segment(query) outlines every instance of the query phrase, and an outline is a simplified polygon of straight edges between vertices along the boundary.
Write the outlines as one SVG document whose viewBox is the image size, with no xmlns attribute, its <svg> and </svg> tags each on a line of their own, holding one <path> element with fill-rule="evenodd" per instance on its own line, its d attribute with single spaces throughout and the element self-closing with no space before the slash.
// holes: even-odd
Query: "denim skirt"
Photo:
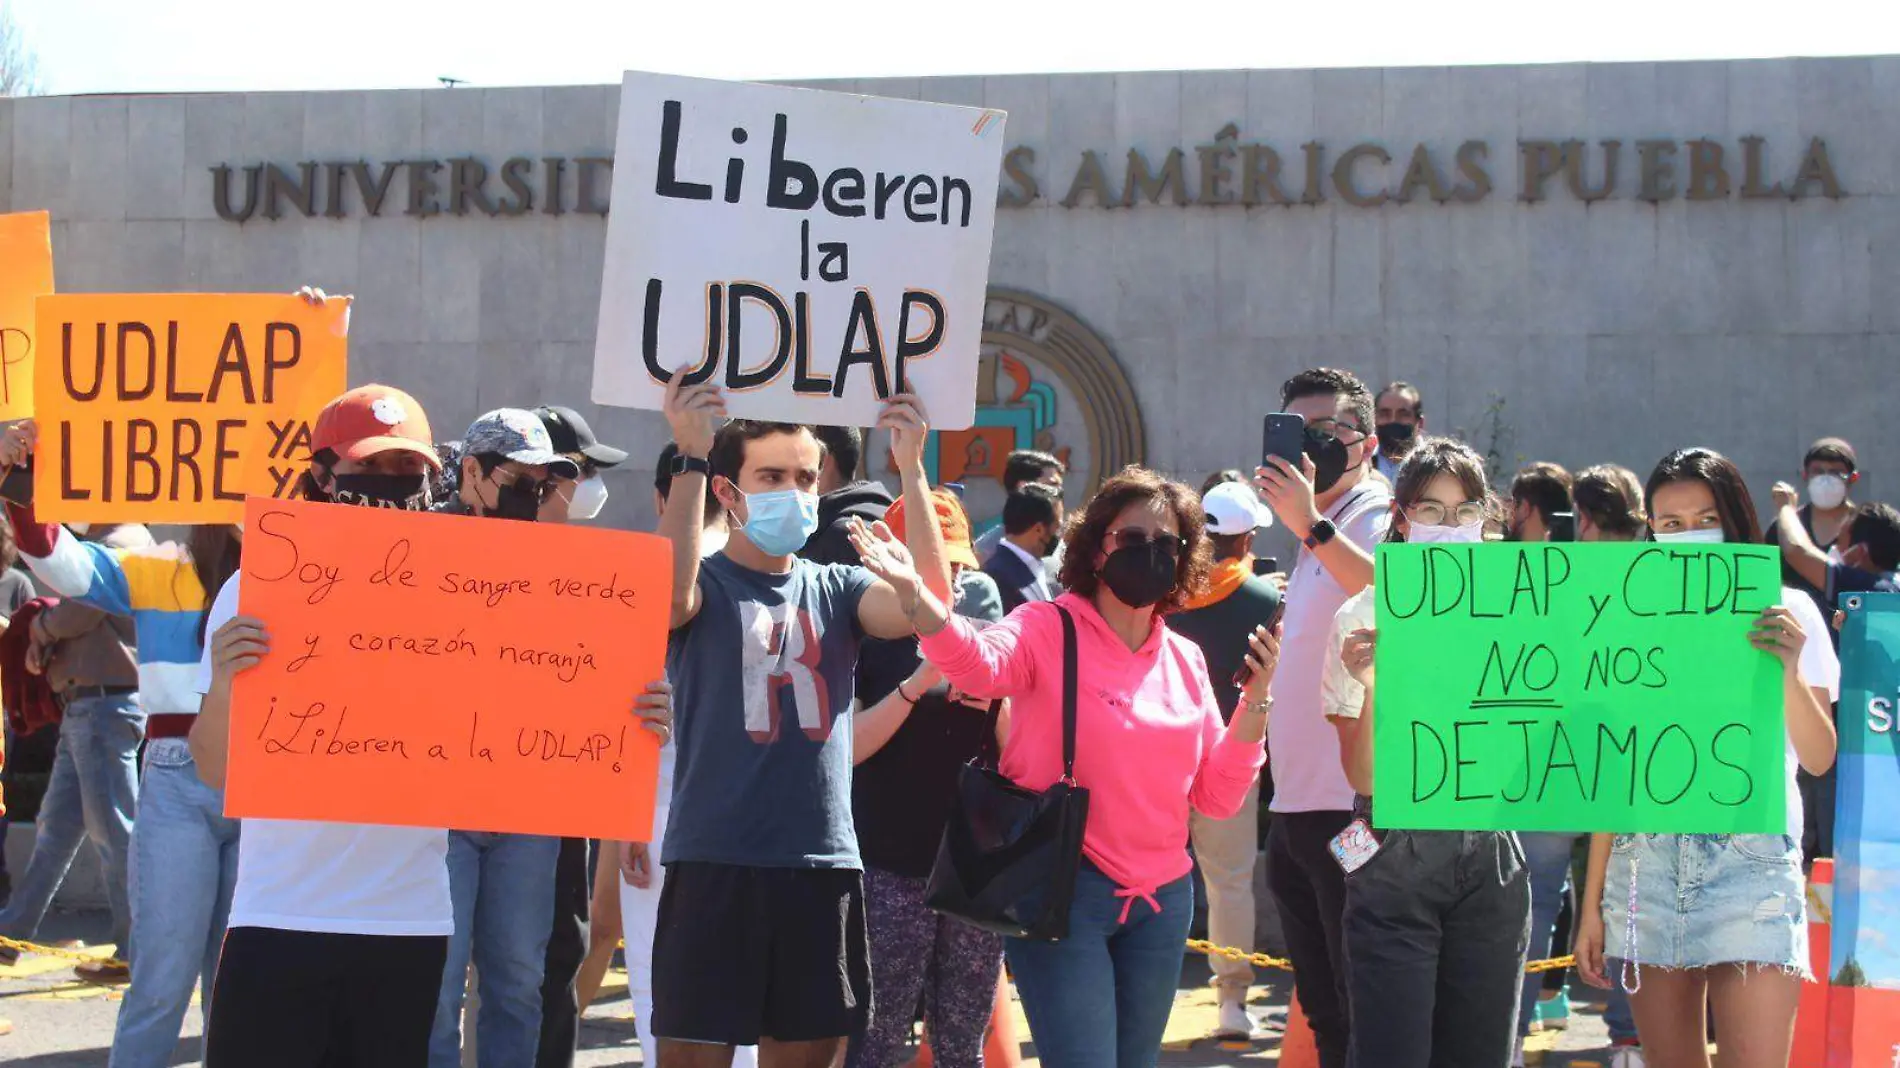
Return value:
<svg viewBox="0 0 1900 1068">
<path fill-rule="evenodd" d="M 1639 965 L 1676 969 L 1704 968 L 1722 964 L 1757 964 L 1810 978 L 1806 899 L 1798 840 L 1785 834 L 1727 835 L 1616 835 L 1606 875 L 1604 890 L 1605 956 Z"/>
</svg>

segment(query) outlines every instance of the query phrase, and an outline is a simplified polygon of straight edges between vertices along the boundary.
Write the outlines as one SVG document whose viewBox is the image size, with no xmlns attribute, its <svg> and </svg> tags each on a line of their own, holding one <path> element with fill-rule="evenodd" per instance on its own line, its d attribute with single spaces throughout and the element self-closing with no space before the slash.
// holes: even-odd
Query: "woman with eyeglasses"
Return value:
<svg viewBox="0 0 1900 1068">
<path fill-rule="evenodd" d="M 1190 808 L 1221 819 L 1235 814 L 1260 772 L 1278 637 L 1256 630 L 1240 709 L 1224 727 L 1200 648 L 1169 629 L 1164 619 L 1205 586 L 1211 562 L 1199 497 L 1191 488 L 1133 466 L 1108 480 L 1066 532 L 1061 584 L 1068 591 L 1055 601 L 1027 603 L 1001 622 L 981 631 L 925 592 L 913 611 L 923 654 L 953 686 L 979 699 L 1011 698 L 1011 725 L 999 764 L 1004 775 L 1028 790 L 1043 791 L 1062 777 L 1064 649 L 1061 609 L 1075 619 L 1078 678 L 1075 780 L 1091 793 L 1082 868 L 1075 885 L 1067 937 L 1051 943 L 1009 939 L 1005 949 L 1043 1065 L 1049 1068 L 1150 1068 L 1155 1064 L 1180 977 L 1183 946 L 1194 910 L 1188 835 Z"/>
<path fill-rule="evenodd" d="M 1795 768 L 1819 775 L 1833 766 L 1838 739 L 1828 710 L 1839 686 L 1839 665 L 1819 610 L 1799 591 L 1783 586 L 1780 601 L 1757 618 L 1747 640 L 1780 665 L 1787 753 L 1785 833 L 1721 835 L 1617 834 L 1607 849 L 1593 841 L 1576 950 L 1579 970 L 1593 985 L 1626 982 L 1649 1068 L 1707 1068 L 1709 1008 L 1720 1036 L 1723 1068 L 1786 1068 L 1802 982 L 1809 977 L 1806 895 L 1800 850 L 1803 813 Z M 1658 544 L 1760 543 L 1757 512 L 1735 464 L 1709 449 L 1693 448 L 1674 451 L 1657 465 L 1646 486 L 1650 530 Z"/>
<path fill-rule="evenodd" d="M 1322 708 L 1337 730 L 1342 761 L 1356 797 L 1353 823 L 1333 842 L 1334 857 L 1347 874 L 1344 936 L 1352 1014 L 1349 1068 L 1502 1068 L 1512 1059 L 1522 978 L 1529 942 L 1530 892 L 1522 851 L 1512 832 L 1389 831 L 1378 828 L 1374 768 L 1374 589 L 1370 586 L 1341 607 L 1322 683 Z M 1484 540 L 1485 521 L 1494 507 L 1482 459 L 1470 446 L 1433 437 L 1418 444 L 1399 470 L 1387 542 L 1476 543 Z"/>
</svg>

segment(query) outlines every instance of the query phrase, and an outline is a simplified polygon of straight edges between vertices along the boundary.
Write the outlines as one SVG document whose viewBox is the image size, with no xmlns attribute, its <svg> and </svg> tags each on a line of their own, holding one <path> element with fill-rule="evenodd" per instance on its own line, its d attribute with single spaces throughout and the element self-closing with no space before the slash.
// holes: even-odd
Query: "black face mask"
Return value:
<svg viewBox="0 0 1900 1068">
<path fill-rule="evenodd" d="M 537 521 L 540 503 L 540 483 L 531 479 L 520 479 L 498 488 L 495 506 L 481 505 L 482 516 L 528 522 Z"/>
<path fill-rule="evenodd" d="M 1109 554 L 1100 572 L 1101 577 L 1118 600 L 1133 608 L 1145 608 L 1158 602 L 1174 589 L 1176 582 L 1176 557 L 1164 543 L 1151 542 L 1143 545 L 1120 548 Z"/>
<path fill-rule="evenodd" d="M 349 474 L 334 476 L 334 488 L 330 495 L 331 502 L 342 504 L 407 511 L 425 511 L 428 503 L 425 475 Z"/>
<path fill-rule="evenodd" d="M 1416 427 L 1412 424 L 1395 422 L 1376 425 L 1376 432 L 1381 450 L 1389 454 L 1401 452 L 1409 446 L 1415 437 Z"/>
<path fill-rule="evenodd" d="M 1339 441 L 1336 437 L 1308 430 L 1303 445 L 1303 452 L 1314 464 L 1314 490 L 1316 494 L 1324 494 L 1338 483 L 1346 471 L 1348 458 L 1348 447 Z"/>
</svg>

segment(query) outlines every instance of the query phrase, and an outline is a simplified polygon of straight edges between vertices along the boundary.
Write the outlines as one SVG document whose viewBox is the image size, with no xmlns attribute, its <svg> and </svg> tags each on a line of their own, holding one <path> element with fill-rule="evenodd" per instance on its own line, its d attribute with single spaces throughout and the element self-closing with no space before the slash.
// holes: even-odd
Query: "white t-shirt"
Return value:
<svg viewBox="0 0 1900 1068">
<path fill-rule="evenodd" d="M 446 860 L 447 830 L 304 821 L 245 819 L 229 926 L 269 928 L 305 932 L 397 936 L 443 936 L 453 932 L 453 914 Z M 240 574 L 233 574 L 218 593 L 205 622 L 207 637 L 238 613 Z M 198 693 L 208 692 L 212 678 L 210 641 L 206 642 L 196 682 Z"/>
<path fill-rule="evenodd" d="M 1274 787 L 1272 812 L 1350 811 L 1355 797 L 1340 763 L 1337 732 L 1325 717 L 1321 690 L 1328 663 L 1337 663 L 1337 650 L 1328 653 L 1334 637 L 1336 616 L 1349 595 L 1317 558 L 1303 547 L 1289 572 L 1280 665 L 1272 682 L 1273 710 L 1269 723 L 1268 751 Z M 1371 554 L 1385 535 L 1390 516 L 1391 492 L 1381 480 L 1366 478 L 1325 512 L 1341 536 Z"/>
<path fill-rule="evenodd" d="M 1344 640 L 1356 630 L 1373 628 L 1376 623 L 1375 586 L 1370 586 L 1348 599 L 1336 614 L 1322 677 L 1322 712 L 1329 719 L 1360 719 L 1365 696 L 1364 687 L 1347 670 L 1342 660 Z"/>
<path fill-rule="evenodd" d="M 1802 679 L 1812 687 L 1825 689 L 1831 701 L 1838 701 L 1841 675 L 1839 658 L 1830 636 L 1830 624 L 1810 597 L 1798 590 L 1783 586 L 1780 604 L 1789 609 L 1805 633 L 1805 639 L 1798 666 Z M 1786 789 L 1789 835 L 1799 842 L 1804 832 L 1804 811 L 1796 774 L 1800 765 L 1791 739 L 1787 745 L 1787 772 Z"/>
</svg>

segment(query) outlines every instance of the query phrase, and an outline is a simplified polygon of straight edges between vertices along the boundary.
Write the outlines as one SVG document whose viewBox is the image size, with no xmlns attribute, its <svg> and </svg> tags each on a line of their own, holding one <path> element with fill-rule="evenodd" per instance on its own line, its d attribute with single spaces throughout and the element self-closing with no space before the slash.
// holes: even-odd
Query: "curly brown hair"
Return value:
<svg viewBox="0 0 1900 1068">
<path fill-rule="evenodd" d="M 1128 507 L 1139 504 L 1158 505 L 1172 513 L 1186 550 L 1178 557 L 1175 588 L 1155 606 L 1162 615 L 1180 610 L 1190 598 L 1206 591 L 1212 560 L 1201 502 L 1193 488 L 1132 464 L 1105 482 L 1080 513 L 1072 517 L 1063 536 L 1064 554 L 1059 579 L 1064 589 L 1091 600 L 1101 586 L 1095 563 L 1111 524 Z"/>
</svg>

